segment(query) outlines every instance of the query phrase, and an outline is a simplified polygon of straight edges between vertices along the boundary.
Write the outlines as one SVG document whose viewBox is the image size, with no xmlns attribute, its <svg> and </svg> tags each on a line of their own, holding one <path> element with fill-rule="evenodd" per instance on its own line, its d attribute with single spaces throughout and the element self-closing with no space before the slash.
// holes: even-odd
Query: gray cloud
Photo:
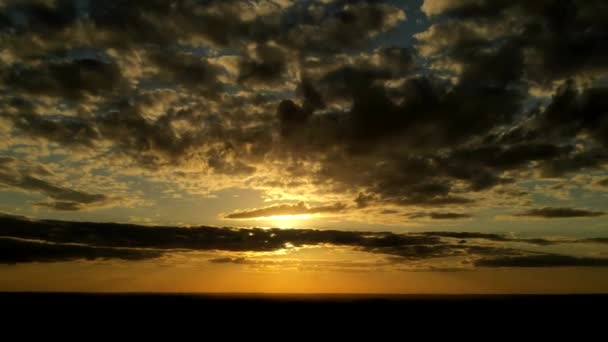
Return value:
<svg viewBox="0 0 608 342">
<path fill-rule="evenodd" d="M 323 190 L 352 196 L 359 208 L 381 205 L 444 207 L 478 204 L 479 193 L 518 182 L 523 174 L 538 170 L 543 177 L 560 177 L 583 170 L 602 168 L 608 161 L 606 88 L 592 81 L 584 87 L 565 80 L 578 78 L 585 73 L 601 74 L 607 67 L 605 8 L 599 1 L 569 1 L 563 8 L 548 0 L 532 4 L 528 1 L 425 1 L 423 8 L 433 24 L 409 47 L 389 47 L 378 38 L 400 26 L 406 14 L 387 1 L 310 1 L 269 7 L 258 1 L 173 1 L 147 0 L 90 2 L 81 8 L 68 0 L 48 2 L 3 1 L 0 21 L 5 49 L 0 70 L 0 117 L 9 120 L 13 134 L 57 143 L 68 149 L 89 149 L 109 159 L 124 158 L 149 171 L 196 165 L 200 172 L 230 176 L 236 182 L 272 165 L 284 173 L 301 176 Z M 80 209 L 81 197 L 37 184 L 37 191 L 57 195 L 39 205 L 66 210 Z M 530 109 L 536 99 L 530 96 L 531 87 L 546 88 L 555 81 L 564 83 L 546 106 Z M 319 166 L 308 170 L 291 166 L 303 163 Z M 54 105 L 42 105 L 41 98 L 51 97 Z M 504 197 L 522 197 L 521 193 L 503 192 Z M 235 59 L 234 65 L 222 61 L 226 57 Z"/>
<path fill-rule="evenodd" d="M 359 209 L 361 209 L 365 208 L 375 199 L 373 195 L 367 195 L 363 193 L 359 193 L 359 194 L 355 200 L 354 201 Z"/>
<path fill-rule="evenodd" d="M 231 258 L 228 257 L 224 258 L 220 258 L 210 259 L 209 261 L 213 263 L 220 264 L 247 264 L 248 260 L 244 258 Z"/>
<path fill-rule="evenodd" d="M 582 71 L 593 71 L 604 70 L 608 66 L 605 61 L 608 50 L 600 44 L 606 36 L 606 24 L 599 19 L 605 12 L 605 8 L 601 1 L 576 1 L 556 2 L 552 0 L 543 0 L 533 4 L 523 0 L 506 2 L 502 1 L 478 2 L 454 0 L 446 1 L 426 0 L 423 8 L 430 14 L 438 15 L 436 26 L 432 33 L 424 37 L 425 43 L 432 45 L 447 41 L 454 42 L 448 46 L 452 58 L 463 60 L 478 50 L 491 45 L 498 40 L 513 44 L 513 48 L 517 50 L 528 49 L 527 53 L 534 60 L 526 65 L 528 76 L 541 80 L 564 78 Z"/>
<path fill-rule="evenodd" d="M 22 100 L 14 100 L 11 107 L 17 109 L 16 113 L 12 115 L 0 113 L 0 117 L 7 117 L 13 124 L 16 129 L 23 135 L 27 135 L 36 139 L 43 139 L 48 141 L 55 142 L 68 147 L 84 147 L 93 148 L 99 136 L 98 132 L 92 123 L 83 118 L 62 116 L 50 117 L 32 113 L 34 107 L 29 103 Z"/>
<path fill-rule="evenodd" d="M 533 267 L 562 265 L 567 266 L 607 266 L 608 262 L 599 259 L 593 261 L 566 256 L 528 251 L 511 247 L 507 243 L 524 243 L 542 246 L 564 243 L 595 243 L 594 239 L 569 241 L 534 239 L 518 239 L 495 234 L 444 232 L 434 232 L 399 234 L 387 232 L 374 232 L 289 229 L 251 229 L 196 227 L 185 228 L 175 227 L 150 227 L 126 224 L 32 220 L 22 217 L 0 215 L 0 245 L 7 247 L 0 249 L 0 263 L 63 261 L 82 259 L 116 259 L 131 260 L 154 259 L 177 250 L 182 251 L 270 252 L 293 246 L 297 247 L 325 245 L 349 247 L 365 252 L 385 255 L 396 264 L 438 258 L 457 257 L 475 260 L 475 265 L 481 267 Z M 223 257 L 210 260 L 215 263 L 247 263 L 243 258 Z"/>
<path fill-rule="evenodd" d="M 34 203 L 35 206 L 42 207 L 58 211 L 79 211 L 87 208 L 86 204 L 76 202 L 62 201 L 48 201 L 46 202 L 38 202 Z"/>
<path fill-rule="evenodd" d="M 99 194 L 93 194 L 64 187 L 55 185 L 45 180 L 38 178 L 36 174 L 44 174 L 49 172 L 42 169 L 43 173 L 37 168 L 23 164 L 20 168 L 16 159 L 10 158 L 5 158 L 3 163 L 0 164 L 0 183 L 13 188 L 44 194 L 54 201 L 36 203 L 35 205 L 46 207 L 56 210 L 69 211 L 75 211 L 110 203 L 113 199 L 105 195 Z"/>
<path fill-rule="evenodd" d="M 472 217 L 472 215 L 464 213 L 439 212 L 432 212 L 430 213 L 417 213 L 408 215 L 408 217 L 413 219 L 422 218 L 429 218 L 435 220 L 448 220 L 463 219 L 467 219 Z"/>
<path fill-rule="evenodd" d="M 171 51 L 160 50 L 150 52 L 149 57 L 151 64 L 157 67 L 159 71 L 151 78 L 156 81 L 173 83 L 180 87 L 185 87 L 190 91 L 202 91 L 203 94 L 216 96 L 221 89 L 221 85 L 217 78 L 220 73 L 218 68 L 208 63 L 206 59 L 192 54 L 182 53 L 178 53 Z"/>
<path fill-rule="evenodd" d="M 608 267 L 608 259 L 604 258 L 576 257 L 561 255 L 548 254 L 546 255 L 538 255 L 520 256 L 491 258 L 483 258 L 476 261 L 475 264 L 478 267 L 523 267 L 527 268 L 548 267 Z"/>
<path fill-rule="evenodd" d="M 225 218 L 230 219 L 248 219 L 268 217 L 274 216 L 289 215 L 320 214 L 341 212 L 347 209 L 346 205 L 339 203 L 332 205 L 313 207 L 308 206 L 303 202 L 292 205 L 287 204 L 283 205 L 276 205 L 263 208 L 237 212 L 226 215 Z"/>
<path fill-rule="evenodd" d="M 300 18 L 299 25 L 293 25 L 282 38 L 282 42 L 298 50 L 303 50 L 325 52 L 336 52 L 364 46 L 370 39 L 379 34 L 390 30 L 406 19 L 406 14 L 400 9 L 380 1 L 345 1 L 341 0 L 322 4 L 318 2 L 300 13 L 294 14 Z M 301 7 L 295 8 L 305 8 L 305 3 Z"/>
<path fill-rule="evenodd" d="M 7 264 L 38 262 L 63 262 L 79 260 L 108 260 L 113 259 L 129 261 L 152 259 L 160 257 L 163 253 L 147 250 L 98 247 L 77 245 L 61 244 L 24 240 L 4 237 L 0 237 L 0 263 Z"/>
<path fill-rule="evenodd" d="M 516 216 L 527 217 L 535 217 L 551 219 L 554 218 L 574 218 L 595 217 L 602 216 L 606 214 L 603 212 L 591 211 L 586 209 L 582 209 L 562 207 L 544 207 L 546 208 L 531 209 L 522 213 L 516 214 Z"/>
<path fill-rule="evenodd" d="M 12 65 L 3 83 L 15 90 L 34 95 L 49 95 L 69 99 L 80 99 L 85 95 L 104 95 L 104 93 L 111 93 L 120 89 L 121 73 L 117 65 L 112 61 L 106 58 L 69 57 L 60 55 L 47 57 L 35 65 Z"/>
<path fill-rule="evenodd" d="M 282 77 L 287 70 L 287 61 L 283 51 L 279 48 L 275 46 L 263 45 L 256 45 L 253 55 L 242 59 L 239 64 L 239 70 L 238 81 L 250 85 L 256 85 L 267 86 L 280 85 L 286 82 Z"/>
<path fill-rule="evenodd" d="M 585 240 L 552 240 L 540 238 L 527 238 L 529 239 L 510 237 L 499 234 L 482 233 L 474 232 L 424 232 L 423 235 L 460 239 L 459 243 L 467 243 L 467 239 L 479 239 L 500 242 L 504 242 L 525 243 L 542 246 L 554 245 L 563 243 L 588 242 Z"/>
<path fill-rule="evenodd" d="M 608 244 L 608 238 L 591 238 L 589 239 L 585 239 L 582 241 L 587 242 L 602 244 Z"/>
</svg>

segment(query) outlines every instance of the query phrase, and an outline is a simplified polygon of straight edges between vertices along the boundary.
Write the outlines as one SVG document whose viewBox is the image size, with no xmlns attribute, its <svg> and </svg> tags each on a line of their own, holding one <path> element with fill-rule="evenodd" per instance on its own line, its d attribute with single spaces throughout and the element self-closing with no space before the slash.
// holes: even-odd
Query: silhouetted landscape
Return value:
<svg viewBox="0 0 608 342">
<path fill-rule="evenodd" d="M 270 306 L 278 311 L 294 307 L 387 312 L 393 308 L 414 316 L 471 307 L 480 312 L 514 309 L 552 314 L 567 306 L 598 305 L 608 291 L 608 5 L 604 0 L 0 0 L 0 304 L 36 311 L 70 307 L 75 312 L 124 308 L 125 312 L 181 309 L 238 311 Z"/>
</svg>

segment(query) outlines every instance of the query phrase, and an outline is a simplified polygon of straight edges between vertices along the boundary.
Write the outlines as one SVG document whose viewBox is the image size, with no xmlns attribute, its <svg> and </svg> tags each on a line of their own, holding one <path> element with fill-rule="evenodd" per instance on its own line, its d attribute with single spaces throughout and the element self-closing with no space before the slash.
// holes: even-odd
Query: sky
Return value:
<svg viewBox="0 0 608 342">
<path fill-rule="evenodd" d="M 130 0 L 0 0 L 0 276 L 0 290 L 215 292 L 400 293 L 543 293 L 608 292 L 608 22 L 608 4 L 602 0 Z"/>
</svg>

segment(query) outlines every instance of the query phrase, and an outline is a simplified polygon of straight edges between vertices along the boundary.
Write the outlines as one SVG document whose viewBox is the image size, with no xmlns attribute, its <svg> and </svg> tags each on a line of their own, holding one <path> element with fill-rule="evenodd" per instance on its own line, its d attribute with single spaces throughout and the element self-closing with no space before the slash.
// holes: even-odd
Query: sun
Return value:
<svg viewBox="0 0 608 342">
<path fill-rule="evenodd" d="M 299 215 L 282 215 L 272 216 L 264 218 L 264 221 L 267 221 L 272 227 L 281 228 L 294 228 L 301 224 L 303 221 L 311 219 L 314 216 L 310 214 L 303 214 Z"/>
</svg>

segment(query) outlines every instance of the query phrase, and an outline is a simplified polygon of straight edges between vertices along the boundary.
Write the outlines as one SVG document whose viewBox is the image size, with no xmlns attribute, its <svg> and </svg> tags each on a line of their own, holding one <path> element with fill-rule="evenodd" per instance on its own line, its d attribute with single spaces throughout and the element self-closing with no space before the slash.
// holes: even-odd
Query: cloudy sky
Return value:
<svg viewBox="0 0 608 342">
<path fill-rule="evenodd" d="M 0 0 L 0 274 L 0 289 L 116 291 L 375 292 L 593 292 L 608 290 L 608 7 L 605 0 L 142 0 L 120 1 L 68 0 Z"/>
</svg>

